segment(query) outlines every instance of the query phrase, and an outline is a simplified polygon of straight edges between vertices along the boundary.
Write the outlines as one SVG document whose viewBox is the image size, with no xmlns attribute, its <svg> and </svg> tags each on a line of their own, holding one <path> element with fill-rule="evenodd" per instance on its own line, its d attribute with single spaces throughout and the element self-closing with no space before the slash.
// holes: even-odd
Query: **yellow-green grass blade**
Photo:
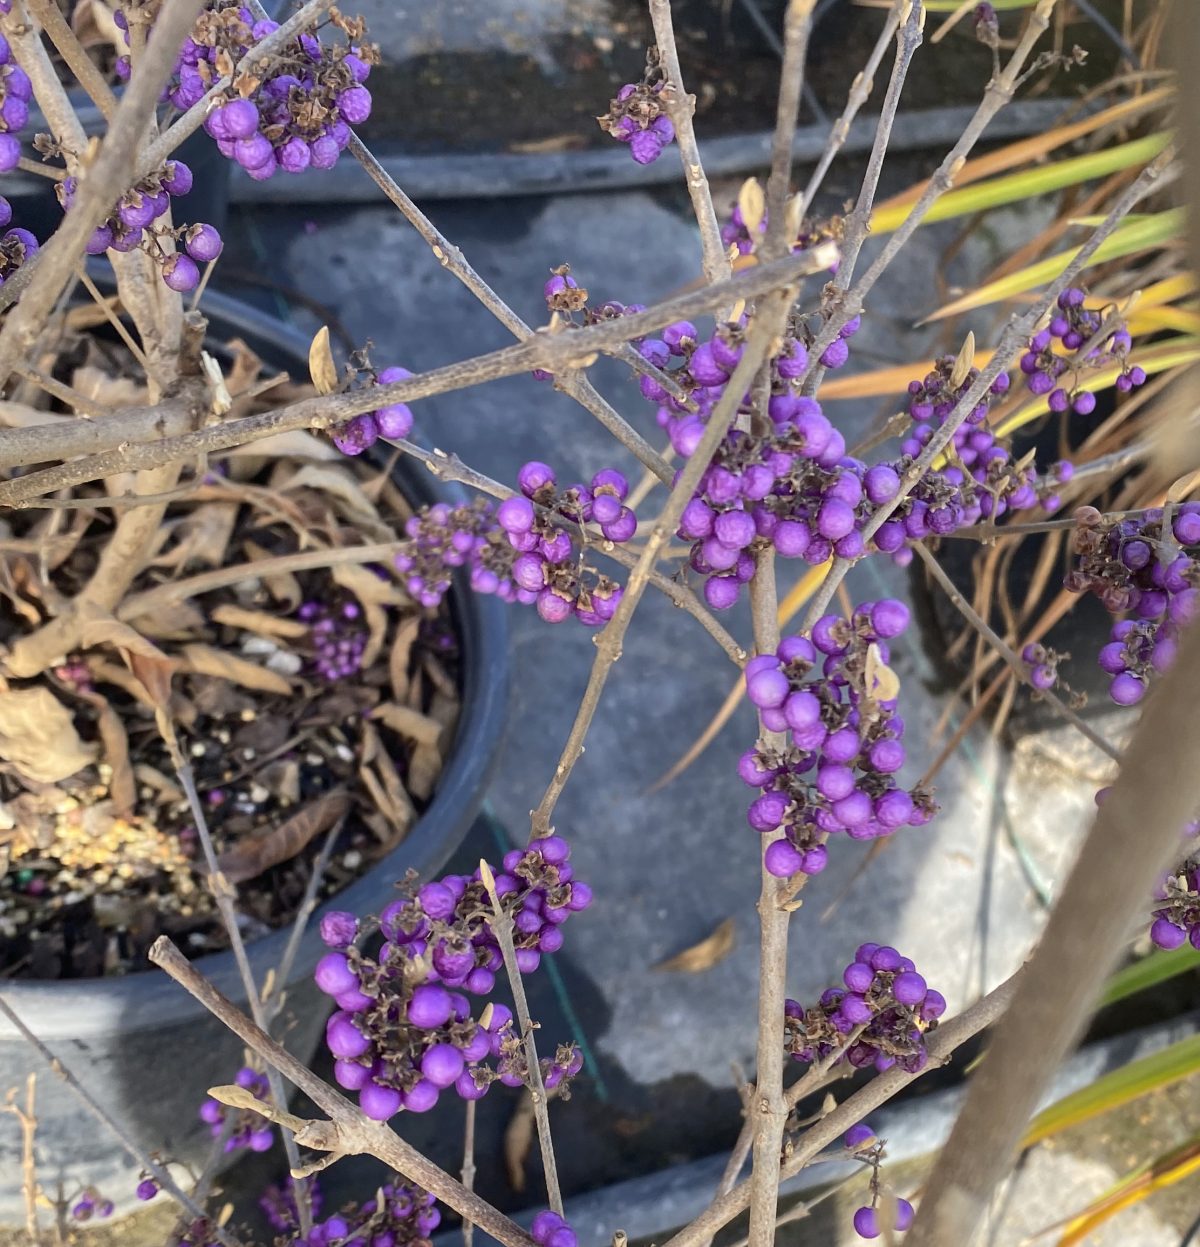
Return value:
<svg viewBox="0 0 1200 1247">
<path fill-rule="evenodd" d="M 1166 1048 L 1111 1072 L 1051 1105 L 1033 1118 L 1021 1145 L 1027 1148 L 1066 1129 L 1090 1120 L 1150 1092 L 1172 1084 L 1200 1071 L 1200 1035 L 1192 1035 Z"/>
<path fill-rule="evenodd" d="M 948 192 L 937 199 L 923 219 L 922 224 L 932 223 L 1018 202 L 1112 174 L 1120 170 L 1147 163 L 1162 151 L 1171 138 L 1168 134 L 1160 133 L 1083 155 L 1026 169 Z M 899 227 L 909 215 L 909 204 L 881 208 L 872 215 L 871 233 L 888 233 Z"/>
<path fill-rule="evenodd" d="M 1073 248 L 1046 258 L 984 286 L 942 307 L 925 319 L 925 323 L 1008 299 L 1039 288 L 1060 275 L 1079 252 L 1080 248 Z M 1183 209 L 1171 209 L 1137 220 L 1123 222 L 1093 253 L 1088 265 L 1094 265 L 1165 245 L 1182 237 L 1185 225 L 1185 215 Z"/>
<path fill-rule="evenodd" d="M 1181 948 L 1169 951 L 1158 950 L 1126 967 L 1111 977 L 1099 1003 L 1101 1007 L 1112 1005 L 1140 992 L 1200 967 L 1200 951 L 1186 944 Z"/>
</svg>

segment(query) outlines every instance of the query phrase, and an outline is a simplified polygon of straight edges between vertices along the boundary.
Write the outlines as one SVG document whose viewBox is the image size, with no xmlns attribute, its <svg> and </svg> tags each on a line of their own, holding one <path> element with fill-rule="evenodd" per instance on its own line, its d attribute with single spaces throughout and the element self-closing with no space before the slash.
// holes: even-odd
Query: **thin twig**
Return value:
<svg viewBox="0 0 1200 1247">
<path fill-rule="evenodd" d="M 901 12 L 908 0 L 894 0 L 893 6 L 867 61 L 852 83 L 843 112 L 832 128 L 829 139 L 816 164 L 803 193 L 800 213 L 801 219 L 809 212 L 816 195 L 832 162 L 847 140 L 854 118 L 869 98 L 873 89 L 875 73 L 898 26 Z"/>
<path fill-rule="evenodd" d="M 466 1100 L 464 1131 L 464 1150 L 461 1180 L 466 1191 L 472 1191 L 476 1172 L 475 1153 L 476 1099 Z M 462 1223 L 463 1247 L 473 1247 L 474 1224 L 468 1217 L 464 1217 Z"/>
<path fill-rule="evenodd" d="M 36 1114 L 36 1072 L 30 1072 L 26 1081 L 26 1100 L 23 1108 L 12 1099 L 8 1102 L 0 1105 L 0 1112 L 13 1115 L 20 1125 L 22 1137 L 22 1194 L 25 1207 L 26 1233 L 30 1247 L 40 1247 L 40 1234 L 38 1214 L 38 1201 L 39 1189 L 36 1170 L 35 1147 L 37 1121 Z M 15 1098 L 15 1088 L 8 1095 Z"/>
<path fill-rule="evenodd" d="M 682 513 L 719 446 L 735 420 L 743 396 L 782 329 L 789 304 L 790 293 L 787 289 L 764 298 L 749 332 L 744 353 L 713 412 L 698 447 L 680 473 L 625 588 L 618 609 L 598 639 L 597 650 L 586 689 L 570 733 L 545 794 L 531 818 L 531 833 L 534 838 L 550 835 L 553 810 L 583 749 L 583 743 L 613 665 L 620 656 L 623 639 L 661 550 L 668 544 Z"/>
<path fill-rule="evenodd" d="M 68 385 L 31 367 L 16 366 L 13 370 L 14 375 L 41 389 L 78 412 L 93 418 L 103 418 L 115 414 L 112 407 L 82 393 Z"/>
<path fill-rule="evenodd" d="M 793 146 L 804 82 L 809 38 L 812 26 L 812 16 L 816 0 L 789 0 L 784 19 L 784 46 L 775 125 L 772 142 L 770 171 L 767 182 L 765 199 L 769 231 L 782 240 L 786 224 L 786 209 L 790 186 L 793 155 Z"/>
<path fill-rule="evenodd" d="M 900 488 L 894 498 L 876 509 L 862 531 L 863 540 L 868 541 L 895 511 L 932 466 L 976 405 L 984 399 L 996 378 L 1010 367 L 1044 313 L 1087 265 L 1095 251 L 1143 197 L 1178 174 L 1171 164 L 1175 157 L 1174 145 L 1170 145 L 1142 171 L 1115 203 L 1103 222 L 1092 233 L 1060 275 L 1043 290 L 1042 295 L 1026 312 L 1012 316 L 988 364 L 932 436 L 922 452 L 902 474 Z M 852 565 L 852 560 L 837 558 L 832 564 L 806 615 L 805 629 L 810 629 L 825 611 L 836 589 Z"/>
<path fill-rule="evenodd" d="M 370 1154 L 424 1188 L 463 1217 L 468 1217 L 506 1247 L 532 1247 L 532 1239 L 518 1226 L 398 1137 L 386 1124 L 370 1120 L 357 1107 L 306 1068 L 210 984 L 166 937 L 160 937 L 151 948 L 149 958 L 243 1040 L 265 1063 L 281 1073 L 316 1104 L 329 1120 L 307 1122 L 300 1131 L 300 1144 L 328 1153 L 330 1160 L 349 1154 Z M 265 1114 L 272 1111 L 268 1105 L 260 1104 Z"/>
<path fill-rule="evenodd" d="M 31 15 L 47 35 L 80 85 L 107 121 L 111 120 L 116 107 L 115 96 L 67 21 L 55 0 L 24 0 Z"/>
<path fill-rule="evenodd" d="M 1029 665 L 991 628 L 966 599 L 923 542 L 916 542 L 914 548 L 929 572 L 961 614 L 1006 662 L 1020 681 L 1033 689 L 1065 719 L 1080 731 L 1094 745 L 1118 763 L 1122 756 L 1120 751 L 1089 725 L 1051 690 L 1038 690 L 1032 682 Z"/>
<path fill-rule="evenodd" d="M 124 92 L 95 159 L 80 182 L 71 211 L 31 264 L 23 265 L 0 289 L 0 310 L 19 300 L 0 328 L 0 383 L 6 381 L 14 364 L 32 358 L 31 349 L 66 284 L 71 280 L 90 236 L 112 209 L 113 203 L 132 181 L 137 151 L 184 39 L 188 36 L 205 0 L 173 0 L 158 16 L 145 55 Z"/>
<path fill-rule="evenodd" d="M 526 1060 L 528 1083 L 533 1108 L 550 1209 L 562 1216 L 563 1207 L 549 1119 L 547 1095 L 541 1071 L 534 1032 L 535 1026 L 530 1014 L 522 976 L 516 957 L 512 918 L 504 909 L 497 893 L 493 874 L 487 862 L 480 860 L 480 873 L 493 908 L 493 917 L 489 923 L 500 947 L 511 989 Z"/>
<path fill-rule="evenodd" d="M 837 246 L 829 244 L 750 269 L 725 282 L 668 299 L 644 312 L 559 333 L 539 333 L 524 342 L 384 386 L 307 399 L 263 413 L 227 421 L 191 433 L 135 444 L 118 443 L 114 451 L 0 482 L 0 506 L 9 506 L 62 488 L 137 468 L 146 468 L 257 441 L 295 428 L 327 428 L 376 407 L 465 388 L 538 368 L 554 371 L 588 366 L 599 352 L 613 352 L 625 343 L 681 319 L 744 299 L 748 300 L 826 268 L 836 260 Z M 40 427 L 39 438 L 57 448 L 40 460 L 68 457 L 72 452 L 70 424 L 61 422 Z M 140 408 L 129 422 L 143 431 L 159 408 Z M 124 429 L 113 419 L 107 431 L 109 436 Z M 0 432 L 0 454 L 6 437 Z"/>
<path fill-rule="evenodd" d="M 805 1132 L 798 1140 L 778 1172 L 777 1180 L 789 1178 L 802 1171 L 826 1148 L 849 1129 L 914 1081 L 947 1063 L 955 1050 L 997 1020 L 1009 1008 L 1022 974 L 1018 972 L 961 1014 L 928 1034 L 926 1044 L 929 1060 L 918 1073 L 907 1073 L 897 1066 L 875 1077 Z M 666 1241 L 661 1247 L 698 1247 L 750 1205 L 750 1182 L 746 1180 L 712 1204 L 688 1226 Z M 949 1239 L 946 1244 L 966 1241 Z"/>
<path fill-rule="evenodd" d="M 1152 691 L 1120 772 L 1100 806 L 1012 1002 L 988 1050 L 988 1056 L 969 1084 L 966 1100 L 931 1178 L 908 1242 L 914 1247 L 970 1242 L 995 1187 L 1009 1170 L 1025 1126 L 1060 1062 L 1075 1043 L 1131 927 L 1142 916 L 1160 872 L 1179 849 L 1182 830 L 1200 803 L 1200 772 L 1194 764 L 1200 736 L 1195 707 L 1200 698 L 1200 627 L 1186 630 L 1170 677 Z"/>
<path fill-rule="evenodd" d="M 709 284 L 727 279 L 732 271 L 721 239 L 720 228 L 708 182 L 701 159 L 693 125 L 695 98 L 686 93 L 675 39 L 670 0 L 649 0 L 649 9 L 659 56 L 666 78 L 662 96 L 675 132 L 685 179 L 700 235 L 704 276 Z"/>
<path fill-rule="evenodd" d="M 958 140 L 947 154 L 900 226 L 889 238 L 865 273 L 846 293 L 818 334 L 810 350 L 808 375 L 812 374 L 820 367 L 819 358 L 849 319 L 861 312 L 866 295 L 919 226 L 933 203 L 947 190 L 991 120 L 1012 98 L 1022 69 L 1035 44 L 1049 24 L 1049 19 L 1057 0 L 1039 0 L 1004 72 L 989 82 L 980 105 Z"/>
<path fill-rule="evenodd" d="M 203 1218 L 204 1212 L 176 1183 L 169 1172 L 139 1148 L 122 1127 L 91 1095 L 61 1059 L 53 1054 L 26 1025 L 0 994 L 0 1012 L 36 1051 L 56 1075 L 62 1079 L 94 1118 L 114 1136 L 132 1159 L 152 1176 L 158 1185 L 180 1204 L 192 1218 Z M 211 1234 L 225 1247 L 240 1247 L 237 1241 L 220 1227 L 210 1226 Z"/>
</svg>

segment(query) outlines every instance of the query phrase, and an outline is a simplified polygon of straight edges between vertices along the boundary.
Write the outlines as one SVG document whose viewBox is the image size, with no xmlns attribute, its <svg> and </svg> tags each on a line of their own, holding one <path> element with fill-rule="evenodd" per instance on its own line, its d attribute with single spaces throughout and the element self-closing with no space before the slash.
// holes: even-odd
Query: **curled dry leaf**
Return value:
<svg viewBox="0 0 1200 1247">
<path fill-rule="evenodd" d="M 224 678 L 247 688 L 286 696 L 292 692 L 292 684 L 285 677 L 253 662 L 201 643 L 194 643 L 182 647 L 182 669 L 189 672 Z"/>
<path fill-rule="evenodd" d="M 746 229 L 753 237 L 764 219 L 766 207 L 763 188 L 756 178 L 748 178 L 739 190 L 737 201 Z"/>
<path fill-rule="evenodd" d="M 312 340 L 309 350 L 309 369 L 312 382 L 319 394 L 326 395 L 334 392 L 338 385 L 338 375 L 330 344 L 330 334 L 327 326 L 322 326 L 317 332 Z"/>
<path fill-rule="evenodd" d="M 377 707 L 371 714 L 372 719 L 382 721 L 385 726 L 397 733 L 421 744 L 435 745 L 440 737 L 443 729 L 438 721 L 407 706 L 392 702 L 388 702 Z"/>
<path fill-rule="evenodd" d="M 414 615 L 406 619 L 397 627 L 389 657 L 389 680 L 395 700 L 399 702 L 404 701 L 408 693 L 410 680 L 409 669 L 412 648 L 418 634 L 421 619 Z"/>
<path fill-rule="evenodd" d="M 377 509 L 353 474 L 338 465 L 306 464 L 279 487 L 285 492 L 306 488 L 316 489 L 332 497 L 338 511 L 348 520 L 358 524 L 380 540 L 391 540 L 394 535 L 393 530 L 381 520 Z"/>
<path fill-rule="evenodd" d="M 525 1087 L 504 1133 L 503 1150 L 506 1170 L 510 1186 L 514 1192 L 521 1194 L 526 1188 L 526 1168 L 532 1145 L 535 1129 L 534 1105 L 530 1091 Z"/>
<path fill-rule="evenodd" d="M 97 725 L 104 753 L 104 759 L 111 771 L 108 787 L 115 813 L 121 818 L 128 818 L 133 814 L 137 795 L 137 789 L 133 768 L 130 761 L 128 738 L 121 718 L 101 696 L 93 695 L 89 700 L 97 709 Z"/>
<path fill-rule="evenodd" d="M 332 577 L 337 584 L 351 593 L 362 606 L 368 629 L 368 640 L 361 659 L 363 668 L 369 668 L 375 661 L 381 651 L 387 633 L 388 617 L 383 607 L 407 605 L 408 598 L 394 583 L 380 578 L 363 565 L 353 564 L 334 564 L 331 568 Z"/>
<path fill-rule="evenodd" d="M 149 704 L 156 709 L 165 710 L 169 704 L 171 695 L 171 677 L 178 668 L 178 663 L 167 655 L 131 626 L 115 618 L 94 604 L 88 603 L 83 608 L 87 613 L 81 629 L 81 647 L 86 649 L 108 644 L 116 648 L 133 675 L 138 686 L 145 691 L 145 698 L 135 693 L 139 700 L 148 699 Z M 90 666 L 94 674 L 99 675 L 99 669 L 93 662 Z M 107 677 L 112 679 L 112 672 L 106 672 Z"/>
<path fill-rule="evenodd" d="M 291 573 L 274 573 L 261 576 L 262 581 L 273 598 L 289 612 L 293 611 L 300 605 L 303 596 L 298 579 Z M 255 578 L 254 562 L 270 560 L 275 556 L 252 541 L 247 540 L 242 543 L 246 553 L 252 561 L 246 564 L 246 580 Z"/>
<path fill-rule="evenodd" d="M 375 728 L 369 723 L 363 723 L 363 755 L 359 773 L 362 780 L 379 812 L 384 816 L 391 828 L 397 841 L 405 835 L 416 818 L 416 811 L 394 765 Z"/>
<path fill-rule="evenodd" d="M 251 632 L 257 635 L 293 639 L 305 636 L 310 627 L 302 621 L 282 617 L 266 612 L 247 609 L 229 603 L 218 605 L 211 613 L 211 619 L 217 623 Z"/>
<path fill-rule="evenodd" d="M 735 938 L 735 922 L 731 917 L 726 919 L 706 938 L 675 956 L 656 965 L 655 970 L 689 973 L 696 973 L 711 968 L 723 960 L 731 952 Z"/>
<path fill-rule="evenodd" d="M 871 698 L 877 701 L 892 701 L 899 695 L 900 683 L 894 671 L 883 662 L 877 645 L 873 642 L 868 648 L 866 661 L 865 680 L 866 691 Z"/>
<path fill-rule="evenodd" d="M 25 778 L 41 783 L 55 783 L 69 777 L 94 761 L 97 755 L 97 747 L 84 743 L 77 732 L 70 712 L 45 686 L 0 691 L 0 758 L 9 763 Z"/>
<path fill-rule="evenodd" d="M 346 789 L 336 789 L 309 803 L 294 815 L 265 835 L 240 843 L 218 857 L 218 868 L 230 883 L 236 885 L 259 875 L 272 867 L 291 859 L 304 849 L 315 837 L 324 833 L 349 811 L 352 799 Z"/>
</svg>

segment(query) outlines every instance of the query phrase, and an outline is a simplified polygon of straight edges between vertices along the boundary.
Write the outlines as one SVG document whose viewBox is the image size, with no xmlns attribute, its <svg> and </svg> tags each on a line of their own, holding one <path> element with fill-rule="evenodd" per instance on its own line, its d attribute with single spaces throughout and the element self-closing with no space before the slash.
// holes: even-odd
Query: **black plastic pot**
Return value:
<svg viewBox="0 0 1200 1247">
<path fill-rule="evenodd" d="M 141 1147 L 168 1159 L 202 1164 L 211 1140 L 196 1114 L 208 1086 L 230 1081 L 242 1061 L 242 1044 L 175 983 L 154 969 L 120 978 L 0 984 L 0 993 L 20 1018 L 70 1069 Z M 427 878 L 443 865 L 472 823 L 496 761 L 506 711 L 508 666 L 506 607 L 498 599 L 471 593 L 460 583 L 451 601 L 463 652 L 462 713 L 453 749 L 430 807 L 390 855 L 316 911 L 308 925 L 287 990 L 285 1045 L 304 1062 L 314 1054 L 329 1009 L 312 982 L 312 969 L 324 950 L 317 932 L 320 915 L 329 908 L 376 914 L 393 895 L 393 884 L 412 869 Z M 115 1139 L 87 1113 L 7 1021 L 0 1017 L 0 1095 L 37 1071 L 38 1179 L 49 1190 L 94 1184 L 122 1210 L 132 1206 L 137 1167 Z M 307 343 L 289 328 L 230 297 L 210 293 L 202 302 L 215 343 L 240 336 L 271 366 L 303 378 L 307 372 Z M 0 1117 L 0 1223 L 23 1223 L 20 1135 L 15 1118 Z M 395 472 L 398 483 L 412 501 L 457 500 L 463 491 L 437 482 L 421 465 L 402 459 Z M 241 1004 L 246 1000 L 230 951 L 198 958 L 195 966 L 226 995 Z M 279 963 L 290 931 L 284 928 L 247 946 L 257 984 Z"/>
</svg>

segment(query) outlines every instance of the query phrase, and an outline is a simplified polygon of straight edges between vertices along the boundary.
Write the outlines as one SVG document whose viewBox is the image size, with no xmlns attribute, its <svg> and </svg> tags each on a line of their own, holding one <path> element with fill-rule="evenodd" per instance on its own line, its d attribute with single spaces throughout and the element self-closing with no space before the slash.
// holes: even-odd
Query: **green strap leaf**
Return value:
<svg viewBox="0 0 1200 1247">
<path fill-rule="evenodd" d="M 1111 977 L 1099 1003 L 1101 1007 L 1116 1003 L 1149 988 L 1200 967 L 1200 951 L 1186 944 L 1181 948 L 1170 951 L 1159 950 L 1137 961 Z"/>
</svg>

